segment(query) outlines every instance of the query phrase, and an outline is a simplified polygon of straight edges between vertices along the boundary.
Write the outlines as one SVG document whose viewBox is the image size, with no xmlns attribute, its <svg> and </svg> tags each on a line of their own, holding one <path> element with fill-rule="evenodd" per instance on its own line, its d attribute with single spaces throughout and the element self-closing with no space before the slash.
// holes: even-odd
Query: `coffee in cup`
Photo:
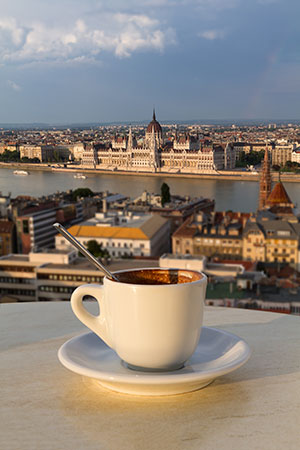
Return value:
<svg viewBox="0 0 300 450">
<path fill-rule="evenodd" d="M 71 296 L 71 305 L 74 313 L 82 322 L 102 339 L 107 345 L 113 349 L 130 368 L 141 370 L 174 370 L 182 367 L 194 352 L 199 341 L 203 317 L 203 313 L 207 279 L 205 275 L 197 271 L 180 269 L 158 269 L 138 269 L 115 272 L 119 281 L 104 278 L 103 285 L 88 284 L 78 287 Z M 99 304 L 100 313 L 97 317 L 89 313 L 84 307 L 82 301 L 84 296 L 93 296 Z"/>
</svg>

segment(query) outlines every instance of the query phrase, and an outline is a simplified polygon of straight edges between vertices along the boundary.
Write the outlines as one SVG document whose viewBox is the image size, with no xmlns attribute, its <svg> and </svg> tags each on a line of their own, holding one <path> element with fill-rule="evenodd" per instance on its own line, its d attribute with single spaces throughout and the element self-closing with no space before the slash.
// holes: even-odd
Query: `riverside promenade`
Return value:
<svg viewBox="0 0 300 450">
<path fill-rule="evenodd" d="M 53 167 L 49 164 L 35 163 L 37 164 L 23 163 L 6 163 L 0 162 L 0 168 L 15 169 L 19 169 L 31 171 L 43 171 L 59 173 L 60 172 L 64 172 L 70 174 L 74 174 L 78 172 L 87 174 L 100 175 L 116 175 L 158 177 L 164 176 L 170 178 L 203 179 L 237 181 L 259 181 L 259 173 L 240 170 L 220 171 L 213 173 L 196 173 L 176 172 L 161 171 L 157 172 L 137 171 L 111 170 L 93 169 L 77 165 L 71 165 L 69 164 L 65 167 Z M 281 173 L 280 176 L 282 182 L 291 182 L 300 183 L 300 174 L 288 173 Z M 271 174 L 272 181 L 278 181 L 279 173 L 274 171 Z"/>
</svg>

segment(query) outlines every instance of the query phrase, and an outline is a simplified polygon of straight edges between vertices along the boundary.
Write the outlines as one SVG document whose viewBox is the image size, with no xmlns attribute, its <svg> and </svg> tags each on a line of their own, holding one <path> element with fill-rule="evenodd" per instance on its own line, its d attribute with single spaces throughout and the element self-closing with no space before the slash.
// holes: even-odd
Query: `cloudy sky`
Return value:
<svg viewBox="0 0 300 450">
<path fill-rule="evenodd" d="M 160 120 L 249 119 L 300 119 L 300 0 L 25 0 L 0 0 L 1 9 L 0 24 L 0 123 L 22 123 L 39 122 L 56 123 L 130 121 L 150 119 L 153 105 Z"/>
</svg>

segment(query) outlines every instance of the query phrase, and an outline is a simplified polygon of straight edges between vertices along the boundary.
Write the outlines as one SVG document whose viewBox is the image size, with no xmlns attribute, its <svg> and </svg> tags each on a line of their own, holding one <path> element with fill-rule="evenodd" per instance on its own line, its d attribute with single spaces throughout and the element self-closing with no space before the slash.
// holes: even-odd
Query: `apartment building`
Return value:
<svg viewBox="0 0 300 450">
<path fill-rule="evenodd" d="M 247 260 L 284 263 L 288 263 L 295 268 L 299 268 L 299 260 L 300 224 L 296 223 L 294 224 L 284 220 L 267 220 L 259 222 L 257 220 L 253 222 L 249 221 L 245 228 L 243 238 L 243 259 Z"/>
<path fill-rule="evenodd" d="M 258 152 L 263 151 L 267 148 L 270 152 L 272 150 L 273 146 L 274 145 L 268 144 L 267 143 L 263 141 L 261 142 L 234 142 L 232 145 L 235 151 L 236 157 L 236 159 L 240 159 L 242 153 Z"/>
<path fill-rule="evenodd" d="M 56 231 L 53 225 L 56 221 L 64 224 L 67 223 L 72 224 L 82 220 L 82 203 L 57 205 L 55 202 L 49 202 L 31 208 L 27 208 L 16 220 L 17 227 L 18 249 L 19 253 L 27 254 L 32 251 L 36 251 L 39 249 L 54 247 Z"/>
<path fill-rule="evenodd" d="M 291 161 L 292 157 L 292 153 L 294 148 L 294 144 L 290 143 L 277 143 L 271 152 L 272 160 L 272 165 L 276 165 L 283 166 L 285 165 L 287 161 Z"/>
<path fill-rule="evenodd" d="M 40 162 L 45 162 L 52 161 L 53 157 L 53 148 L 51 147 L 42 145 L 24 144 L 25 145 L 20 145 L 19 150 L 20 148 L 20 157 L 21 159 L 25 157 L 31 159 L 37 158 Z"/>
<path fill-rule="evenodd" d="M 242 259 L 243 247 L 243 240 L 242 238 L 243 228 L 250 215 L 249 213 L 219 212 L 214 212 L 209 214 L 199 213 L 188 218 L 184 223 L 172 236 L 172 253 L 181 254 L 201 255 L 212 258 L 211 257 L 223 259 L 231 259 L 235 260 Z"/>
<path fill-rule="evenodd" d="M 300 147 L 295 148 L 292 152 L 292 154 L 291 161 L 294 162 L 298 162 L 296 163 L 300 164 Z"/>
</svg>

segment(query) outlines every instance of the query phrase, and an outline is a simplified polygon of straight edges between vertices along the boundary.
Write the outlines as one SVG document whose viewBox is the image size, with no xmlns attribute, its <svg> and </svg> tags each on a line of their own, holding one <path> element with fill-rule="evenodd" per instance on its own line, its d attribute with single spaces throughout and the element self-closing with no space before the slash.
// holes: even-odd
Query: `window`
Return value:
<svg viewBox="0 0 300 450">
<path fill-rule="evenodd" d="M 29 221 L 27 220 L 23 220 L 23 232 L 24 234 L 28 234 L 29 232 Z"/>
<path fill-rule="evenodd" d="M 291 234 L 289 230 L 278 230 L 278 236 L 290 236 L 290 234 Z"/>
</svg>

